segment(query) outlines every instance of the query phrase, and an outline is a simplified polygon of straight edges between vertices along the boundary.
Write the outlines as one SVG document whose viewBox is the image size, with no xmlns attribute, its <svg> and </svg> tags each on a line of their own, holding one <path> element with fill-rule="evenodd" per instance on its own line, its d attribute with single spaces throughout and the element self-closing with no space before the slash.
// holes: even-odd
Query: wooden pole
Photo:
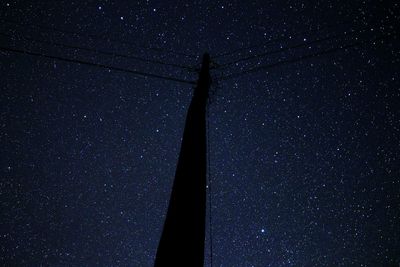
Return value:
<svg viewBox="0 0 400 267">
<path fill-rule="evenodd" d="M 158 248 L 155 261 L 155 267 L 163 267 L 182 266 L 199 267 L 204 266 L 204 254 L 206 211 L 206 177 L 207 173 L 206 146 L 206 107 L 211 80 L 209 71 L 210 61 L 210 57 L 207 53 L 203 55 L 202 64 L 196 88 L 187 114 L 182 143 L 167 214 L 160 242 Z"/>
</svg>

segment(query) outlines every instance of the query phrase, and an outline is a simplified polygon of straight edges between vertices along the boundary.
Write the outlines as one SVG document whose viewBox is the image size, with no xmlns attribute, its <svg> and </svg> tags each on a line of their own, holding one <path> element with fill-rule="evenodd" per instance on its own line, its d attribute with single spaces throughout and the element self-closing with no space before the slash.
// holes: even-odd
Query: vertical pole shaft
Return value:
<svg viewBox="0 0 400 267">
<path fill-rule="evenodd" d="M 206 107 L 211 80 L 209 71 L 210 61 L 210 56 L 206 53 L 203 57 L 202 65 L 199 77 L 189 109 L 187 114 L 182 143 L 167 214 L 160 242 L 158 247 L 154 267 L 186 266 L 199 267 L 204 265 L 205 226 L 206 218 L 206 173 L 207 168 L 206 153 Z"/>
</svg>

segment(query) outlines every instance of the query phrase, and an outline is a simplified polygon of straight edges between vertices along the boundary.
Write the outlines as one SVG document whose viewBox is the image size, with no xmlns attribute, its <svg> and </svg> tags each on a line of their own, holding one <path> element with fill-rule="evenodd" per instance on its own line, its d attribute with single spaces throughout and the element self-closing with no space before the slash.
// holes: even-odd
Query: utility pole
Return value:
<svg viewBox="0 0 400 267">
<path fill-rule="evenodd" d="M 181 266 L 200 267 L 204 266 L 205 223 L 206 221 L 206 178 L 207 173 L 206 136 L 206 108 L 211 81 L 211 77 L 209 72 L 210 62 L 210 57 L 208 53 L 204 53 L 202 61 L 202 64 L 199 76 L 192 100 L 187 114 L 182 143 L 167 214 L 157 252 L 154 267 L 162 267 Z"/>
</svg>

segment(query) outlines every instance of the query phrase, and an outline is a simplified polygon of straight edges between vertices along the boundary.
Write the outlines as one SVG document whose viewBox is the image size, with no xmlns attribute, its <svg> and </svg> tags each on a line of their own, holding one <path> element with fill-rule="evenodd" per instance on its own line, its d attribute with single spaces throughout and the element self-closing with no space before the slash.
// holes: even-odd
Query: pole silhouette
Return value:
<svg viewBox="0 0 400 267">
<path fill-rule="evenodd" d="M 200 267 L 204 265 L 204 258 L 206 203 L 206 173 L 207 168 L 206 141 L 206 107 L 211 79 L 209 71 L 210 61 L 210 56 L 206 52 L 203 56 L 202 64 L 199 76 L 192 100 L 188 110 L 182 141 L 181 148 L 167 214 L 161 238 L 158 247 L 154 267 L 183 266 Z"/>
</svg>

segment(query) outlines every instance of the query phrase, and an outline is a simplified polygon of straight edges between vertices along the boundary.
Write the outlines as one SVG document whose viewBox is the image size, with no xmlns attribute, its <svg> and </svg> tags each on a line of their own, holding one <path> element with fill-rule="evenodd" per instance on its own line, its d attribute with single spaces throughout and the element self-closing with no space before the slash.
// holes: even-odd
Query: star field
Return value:
<svg viewBox="0 0 400 267">
<path fill-rule="evenodd" d="M 2 1 L 0 11 L 0 148 L 0 266 L 152 266 L 165 219 L 186 116 L 194 85 L 121 71 L 10 51 L 3 47 L 105 65 L 189 81 L 196 81 L 201 55 L 208 50 L 213 61 L 213 92 L 209 109 L 209 125 L 213 260 L 213 266 L 398 266 L 400 262 L 400 94 L 399 69 L 400 53 L 398 35 L 399 3 L 387 1 L 149 1 L 92 1 Z M 361 44 L 322 55 L 291 62 L 293 58 L 350 44 L 355 41 Z M 205 266 L 210 266 L 210 225 L 206 223 Z M 275 66 L 279 61 L 289 61 Z"/>
</svg>

